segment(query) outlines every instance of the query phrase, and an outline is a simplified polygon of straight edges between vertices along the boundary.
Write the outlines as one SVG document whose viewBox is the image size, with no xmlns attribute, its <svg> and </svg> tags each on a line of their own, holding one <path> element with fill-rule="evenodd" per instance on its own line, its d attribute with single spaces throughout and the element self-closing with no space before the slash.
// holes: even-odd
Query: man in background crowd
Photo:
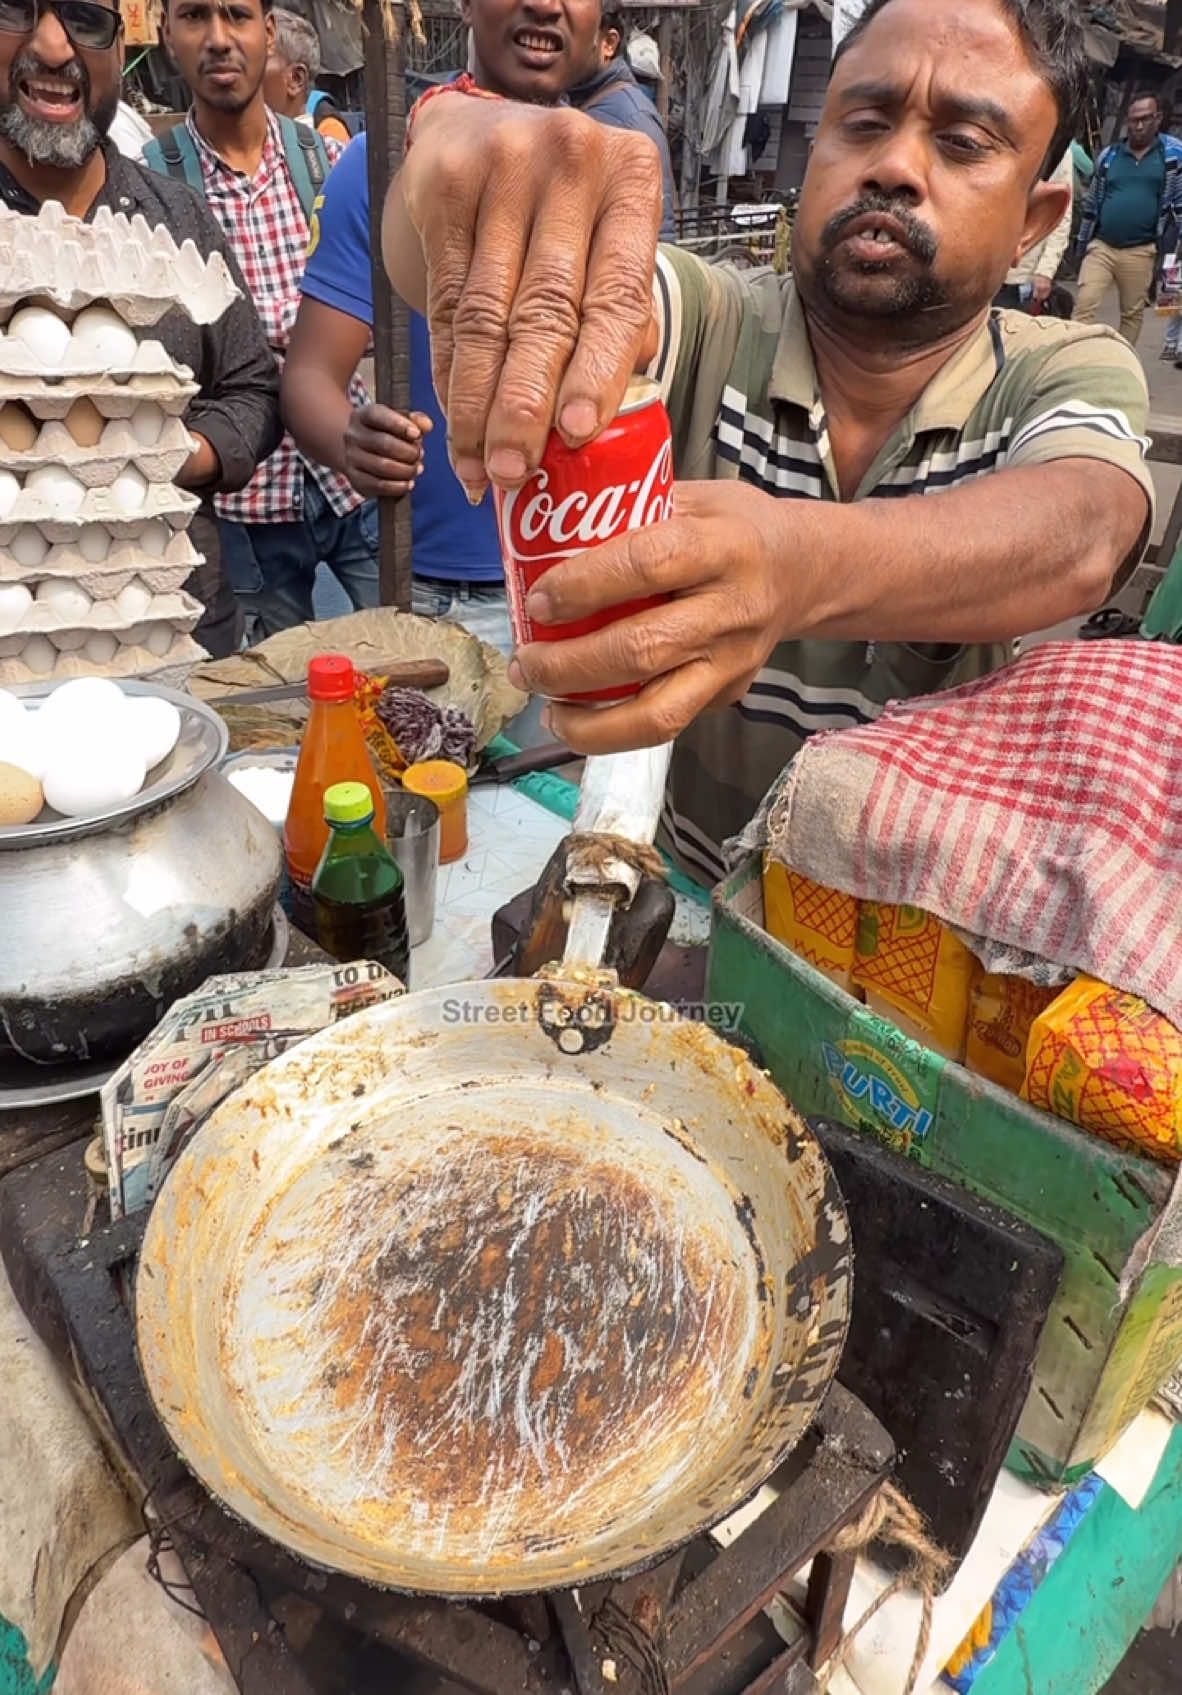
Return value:
<svg viewBox="0 0 1182 1695">
<path fill-rule="evenodd" d="M 612 127 L 636 130 L 651 136 L 661 160 L 663 191 L 662 240 L 674 241 L 676 233 L 674 220 L 675 200 L 672 167 L 666 134 L 655 105 L 641 87 L 629 63 L 625 48 L 627 21 L 624 12 L 605 9 L 589 63 L 584 66 L 578 83 L 568 91 L 570 103 L 597 121 Z"/>
<path fill-rule="evenodd" d="M 145 148 L 145 161 L 155 169 L 184 179 L 204 197 L 237 257 L 275 358 L 282 361 L 298 305 L 313 205 L 340 147 L 309 128 L 268 110 L 262 87 L 276 31 L 268 0 L 169 0 L 163 15 L 162 37 L 194 98 L 186 122 Z M 356 607 L 378 605 L 377 509 L 331 468 L 304 457 L 287 436 L 242 492 L 217 500 L 227 573 L 245 610 L 252 637 L 265 636 L 313 617 L 313 589 L 318 561 L 327 562 Z M 355 404 L 365 404 L 365 389 L 354 383 Z"/>
<path fill-rule="evenodd" d="M 1157 94 L 1136 95 L 1129 107 L 1126 138 L 1102 151 L 1083 211 L 1078 243 L 1082 255 L 1075 320 L 1081 323 L 1096 323 L 1104 297 L 1114 284 L 1118 292 L 1121 334 L 1135 346 L 1161 255 L 1174 247 L 1178 236 L 1178 215 L 1182 200 L 1182 141 L 1161 132 L 1162 110 Z"/>
<path fill-rule="evenodd" d="M 1040 313 L 1048 308 L 1056 277 L 1069 245 L 1072 225 L 1072 201 L 1069 200 L 1067 209 L 1055 229 L 1042 241 L 1035 244 L 1007 274 L 1005 282 L 993 301 L 996 306 Z M 1048 179 L 1065 187 L 1072 196 L 1075 171 L 1073 156 L 1070 147 Z"/>
<path fill-rule="evenodd" d="M 372 326 L 371 245 L 366 136 L 353 140 L 325 187 L 303 283 L 303 295 L 283 374 L 284 419 L 300 447 L 348 477 L 356 489 L 369 496 L 412 497 L 413 610 L 423 616 L 448 616 L 508 652 L 510 641 L 500 546 L 490 496 L 470 506 L 449 465 L 444 421 L 435 395 L 426 323 L 417 313 L 411 316 L 411 416 L 354 400 L 349 387 L 369 344 Z M 464 19 L 471 29 L 473 72 L 460 83 L 528 102 L 555 103 L 595 59 L 601 15 L 598 0 L 568 0 L 562 9 L 529 1 L 506 15 L 499 0 L 465 0 Z"/>
<path fill-rule="evenodd" d="M 286 9 L 276 7 L 273 13 L 275 28 L 274 42 L 267 63 L 264 81 L 264 97 L 271 110 L 298 122 L 313 125 L 323 137 L 346 145 L 350 138 L 349 128 L 329 96 L 315 87 L 321 64 L 320 40 L 313 23 Z"/>
<path fill-rule="evenodd" d="M 217 222 L 183 185 L 159 179 L 119 152 L 108 136 L 119 101 L 123 63 L 122 22 L 118 10 L 92 0 L 73 6 L 65 17 L 33 0 L 9 0 L 0 37 L 0 204 L 33 216 L 46 200 L 59 201 L 71 215 L 89 221 L 100 206 L 168 229 L 176 242 L 191 241 L 203 256 L 220 252 L 243 293 L 218 322 L 201 328 L 179 312 L 168 314 L 152 332 L 173 359 L 190 367 L 199 389 L 184 417 L 196 447 L 174 480 L 203 498 L 189 532 L 204 560 L 184 585 L 206 608 L 194 636 L 214 657 L 224 657 L 239 647 L 243 620 L 223 575 L 218 532 L 209 503 L 212 496 L 242 488 L 280 438 L 275 365 L 238 267 Z"/>
</svg>

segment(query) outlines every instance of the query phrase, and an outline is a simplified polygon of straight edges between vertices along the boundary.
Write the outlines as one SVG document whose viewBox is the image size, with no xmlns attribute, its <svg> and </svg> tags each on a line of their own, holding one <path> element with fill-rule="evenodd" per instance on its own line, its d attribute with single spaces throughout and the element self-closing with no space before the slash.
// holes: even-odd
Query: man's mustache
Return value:
<svg viewBox="0 0 1182 1695">
<path fill-rule="evenodd" d="M 878 213 L 890 216 L 902 231 L 901 244 L 923 263 L 929 265 L 934 261 L 938 248 L 937 239 L 928 226 L 915 216 L 908 206 L 896 198 L 882 194 L 868 193 L 859 198 L 855 203 L 834 215 L 826 224 L 821 232 L 820 243 L 822 253 L 829 254 L 838 245 L 853 222 L 868 214 Z"/>
<path fill-rule="evenodd" d="M 53 80 L 78 84 L 84 109 L 88 107 L 90 90 L 89 77 L 85 68 L 76 57 L 62 65 L 50 67 L 30 48 L 25 47 L 15 56 L 9 69 L 9 87 L 14 91 L 18 82 L 40 77 Z"/>
</svg>

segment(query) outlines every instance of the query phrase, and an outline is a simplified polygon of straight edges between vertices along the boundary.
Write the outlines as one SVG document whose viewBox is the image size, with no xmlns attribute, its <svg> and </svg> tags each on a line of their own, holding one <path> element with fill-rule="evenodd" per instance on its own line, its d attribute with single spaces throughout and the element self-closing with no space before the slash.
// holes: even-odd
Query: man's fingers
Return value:
<svg viewBox="0 0 1182 1695">
<path fill-rule="evenodd" d="M 351 457 L 361 454 L 399 468 L 416 466 L 422 459 L 421 439 L 405 440 L 377 431 L 355 425 L 348 438 L 348 451 Z"/>
<path fill-rule="evenodd" d="M 549 709 L 551 732 L 579 754 L 593 755 L 659 745 L 673 739 L 711 703 L 717 693 L 717 677 L 708 661 L 702 660 L 681 668 L 647 685 L 639 694 L 620 704 L 595 709 L 556 701 Z"/>
<path fill-rule="evenodd" d="M 488 171 L 499 190 L 481 209 L 468 277 L 454 310 L 452 325 L 453 348 L 447 411 L 449 451 L 457 474 L 466 488 L 474 489 L 485 481 L 489 417 L 505 380 L 505 364 L 514 318 L 527 291 L 538 241 L 537 206 L 544 224 L 547 206 L 559 188 L 558 181 L 538 181 L 537 137 L 532 124 L 503 130 L 491 138 Z"/>
<path fill-rule="evenodd" d="M 434 386 L 443 412 L 447 414 L 453 350 L 453 323 L 455 311 L 464 287 L 473 255 L 479 188 L 475 194 L 470 190 L 457 193 L 457 204 L 452 204 L 443 192 L 433 199 L 420 230 L 426 271 L 427 309 Z"/>
<path fill-rule="evenodd" d="M 551 698 L 602 688 L 647 681 L 693 661 L 709 657 L 718 639 L 716 632 L 726 615 L 725 606 L 694 597 L 643 610 L 586 635 L 556 641 L 531 643 L 519 649 L 515 656 L 529 690 Z"/>
<path fill-rule="evenodd" d="M 607 426 L 619 408 L 628 380 L 636 369 L 652 314 L 652 282 L 662 209 L 661 168 L 653 141 L 635 132 L 611 131 L 613 159 L 608 182 L 600 207 L 587 264 L 577 341 L 558 392 L 555 410 L 556 424 L 569 443 L 576 446 Z"/>
<path fill-rule="evenodd" d="M 639 599 L 685 592 L 716 580 L 725 549 L 711 545 L 711 531 L 687 518 L 676 518 L 619 535 L 593 549 L 557 564 L 541 577 L 526 599 L 529 616 L 544 624 L 564 623 Z"/>
<path fill-rule="evenodd" d="M 548 175 L 540 189 L 519 282 L 509 313 L 503 362 L 487 422 L 484 459 L 490 478 L 504 486 L 518 485 L 539 463 L 552 425 L 558 388 L 579 335 L 588 248 L 602 188 L 598 155 L 608 153 L 607 130 L 587 132 L 587 120 L 572 112 L 556 115 L 547 137 Z"/>
<path fill-rule="evenodd" d="M 373 401 L 358 409 L 354 416 L 356 426 L 363 430 L 407 442 L 418 442 L 422 433 L 421 414 L 406 415 Z"/>
</svg>

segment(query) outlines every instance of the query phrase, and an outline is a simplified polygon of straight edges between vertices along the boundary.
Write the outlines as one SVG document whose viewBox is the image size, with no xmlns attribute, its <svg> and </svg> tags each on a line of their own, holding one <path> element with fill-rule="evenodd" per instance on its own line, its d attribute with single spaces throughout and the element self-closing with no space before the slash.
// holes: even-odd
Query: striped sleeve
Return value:
<svg viewBox="0 0 1182 1695">
<path fill-rule="evenodd" d="M 1153 499 L 1153 487 L 1146 460 L 1149 401 L 1144 374 L 1136 355 L 1124 340 L 1108 329 L 1079 329 L 1065 337 L 1038 362 L 1015 410 L 1006 461 L 1009 467 L 1037 465 L 1065 458 L 1098 459 L 1126 470 Z"/>
<path fill-rule="evenodd" d="M 664 246 L 659 249 L 654 285 L 654 315 L 658 332 L 657 352 L 647 371 L 658 383 L 670 415 L 678 477 L 682 478 L 711 476 L 714 428 L 724 387 L 734 361 L 749 304 L 738 275 L 725 267 L 711 266 L 683 250 Z"/>
</svg>

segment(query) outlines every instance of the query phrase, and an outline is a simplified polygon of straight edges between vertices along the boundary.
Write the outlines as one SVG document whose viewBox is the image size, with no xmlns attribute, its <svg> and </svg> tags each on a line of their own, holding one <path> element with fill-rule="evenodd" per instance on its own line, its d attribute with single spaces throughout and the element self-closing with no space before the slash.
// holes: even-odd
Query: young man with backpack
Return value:
<svg viewBox="0 0 1182 1695">
<path fill-rule="evenodd" d="M 186 120 L 145 149 L 145 163 L 160 173 L 185 180 L 205 198 L 238 260 L 276 358 L 282 363 L 299 301 L 312 208 L 340 148 L 311 128 L 267 109 L 263 82 L 276 31 L 269 0 L 166 0 L 161 35 L 194 99 Z M 378 605 L 377 515 L 375 502 L 365 500 L 343 476 L 301 455 L 288 435 L 241 493 L 217 501 L 226 570 L 256 635 L 268 635 L 312 617 L 312 589 L 319 560 L 327 563 L 357 607 Z M 368 398 L 355 377 L 351 392 L 358 406 Z"/>
</svg>

